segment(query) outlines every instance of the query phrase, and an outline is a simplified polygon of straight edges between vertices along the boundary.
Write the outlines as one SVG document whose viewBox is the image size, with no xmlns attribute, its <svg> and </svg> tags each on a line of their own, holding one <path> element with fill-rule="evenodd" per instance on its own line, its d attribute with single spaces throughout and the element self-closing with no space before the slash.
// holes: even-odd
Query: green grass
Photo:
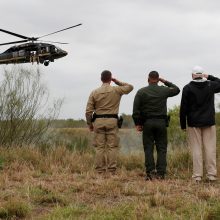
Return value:
<svg viewBox="0 0 220 220">
<path fill-rule="evenodd" d="M 12 199 L 8 201 L 4 204 L 4 205 L 0 207 L 0 218 L 3 219 L 9 219 L 20 218 L 24 218 L 28 216 L 30 214 L 31 210 L 30 206 L 29 204 L 25 202 L 20 200 L 21 199 Z"/>
<path fill-rule="evenodd" d="M 216 201 L 207 213 L 206 216 L 206 220 L 219 220 L 220 218 L 220 203 L 218 200 L 217 203 Z"/>
</svg>

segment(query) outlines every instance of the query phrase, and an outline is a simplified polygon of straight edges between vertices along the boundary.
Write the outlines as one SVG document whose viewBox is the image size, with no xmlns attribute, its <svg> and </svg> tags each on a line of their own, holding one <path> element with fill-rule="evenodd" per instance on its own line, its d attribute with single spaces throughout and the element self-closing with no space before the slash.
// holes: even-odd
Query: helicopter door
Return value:
<svg viewBox="0 0 220 220">
<path fill-rule="evenodd" d="M 46 52 L 50 52 L 50 47 L 46 47 Z"/>
<path fill-rule="evenodd" d="M 52 46 L 51 46 L 51 51 L 52 53 L 56 52 L 56 47 Z"/>
<path fill-rule="evenodd" d="M 21 56 L 25 56 L 25 50 L 20 50 L 19 53 L 20 58 Z"/>
<path fill-rule="evenodd" d="M 12 52 L 13 59 L 14 58 L 18 57 L 18 52 L 16 51 L 17 52 Z"/>
</svg>

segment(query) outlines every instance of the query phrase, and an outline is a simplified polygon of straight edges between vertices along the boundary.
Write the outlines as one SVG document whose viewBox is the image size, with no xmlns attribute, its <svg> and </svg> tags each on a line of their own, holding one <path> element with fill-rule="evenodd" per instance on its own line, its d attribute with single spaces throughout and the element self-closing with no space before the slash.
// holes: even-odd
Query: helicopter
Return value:
<svg viewBox="0 0 220 220">
<path fill-rule="evenodd" d="M 50 35 L 76 27 L 81 25 L 83 24 L 78 24 L 73 26 L 69 27 L 38 37 L 29 37 L 22 35 L 9 31 L 2 29 L 0 29 L 0 31 L 8 34 L 24 39 L 22 40 L 4 43 L 1 43 L 0 46 L 12 44 L 23 43 L 25 44 L 21 44 L 17 45 L 11 47 L 4 52 L 0 54 L 0 64 L 11 64 L 30 63 L 45 64 L 43 65 L 48 66 L 50 62 L 54 62 L 55 59 L 58 59 L 63 57 L 67 55 L 68 54 L 66 51 L 50 43 L 67 44 L 62 42 L 44 41 L 45 42 L 50 42 L 48 43 L 38 42 L 39 39 Z"/>
</svg>

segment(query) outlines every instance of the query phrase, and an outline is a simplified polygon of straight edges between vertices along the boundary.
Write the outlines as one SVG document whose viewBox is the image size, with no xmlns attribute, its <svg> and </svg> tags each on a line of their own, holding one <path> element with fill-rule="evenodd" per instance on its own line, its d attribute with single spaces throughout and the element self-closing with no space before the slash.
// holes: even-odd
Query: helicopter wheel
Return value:
<svg viewBox="0 0 220 220">
<path fill-rule="evenodd" d="M 44 61 L 44 65 L 47 66 L 49 65 L 49 61 Z"/>
</svg>

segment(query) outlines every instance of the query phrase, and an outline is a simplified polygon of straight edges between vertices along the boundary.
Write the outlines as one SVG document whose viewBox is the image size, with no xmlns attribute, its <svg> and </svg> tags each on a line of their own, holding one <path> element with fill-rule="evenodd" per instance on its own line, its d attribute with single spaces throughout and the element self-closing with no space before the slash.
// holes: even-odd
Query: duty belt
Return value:
<svg viewBox="0 0 220 220">
<path fill-rule="evenodd" d="M 116 114 L 105 114 L 97 115 L 96 113 L 95 118 L 114 118 L 118 119 L 118 115 Z"/>
<path fill-rule="evenodd" d="M 144 119 L 167 119 L 167 115 L 154 115 L 150 116 L 144 117 Z"/>
<path fill-rule="evenodd" d="M 154 115 L 145 117 L 144 118 L 142 122 L 144 124 L 147 119 L 164 119 L 166 123 L 166 127 L 169 127 L 170 119 L 170 115 Z"/>
</svg>

